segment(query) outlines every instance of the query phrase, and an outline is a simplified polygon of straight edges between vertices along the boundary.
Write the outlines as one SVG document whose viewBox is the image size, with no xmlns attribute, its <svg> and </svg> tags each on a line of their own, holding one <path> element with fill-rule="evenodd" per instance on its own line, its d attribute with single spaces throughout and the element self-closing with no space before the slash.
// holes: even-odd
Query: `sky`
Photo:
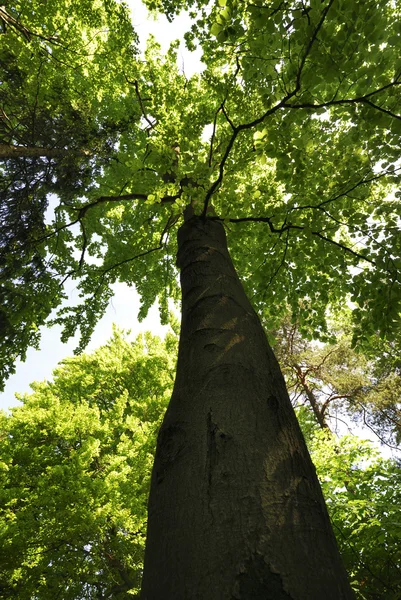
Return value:
<svg viewBox="0 0 401 600">
<path fill-rule="evenodd" d="M 14 394 L 22 394 L 30 391 L 29 384 L 34 381 L 49 380 L 58 363 L 66 357 L 72 355 L 74 350 L 78 343 L 77 336 L 65 344 L 60 341 L 61 327 L 55 327 L 49 328 L 41 328 L 42 336 L 39 350 L 29 349 L 24 363 L 19 360 L 16 366 L 16 373 L 9 378 L 6 384 L 4 392 L 0 392 L 0 409 L 7 409 L 19 404 Z M 161 326 L 157 307 L 153 307 L 150 311 L 148 317 L 140 324 L 137 319 L 140 303 L 139 297 L 135 290 L 122 283 L 114 284 L 115 295 L 104 316 L 97 325 L 86 351 L 91 351 L 103 344 L 111 337 L 113 323 L 125 330 L 131 330 L 131 338 L 143 331 L 150 331 L 154 334 L 163 336 L 168 328 Z M 153 34 L 161 45 L 164 52 L 168 49 L 170 43 L 190 28 L 190 22 L 187 15 L 181 14 L 173 23 L 169 23 L 165 17 L 161 16 L 156 20 L 148 17 L 148 12 L 140 0 L 131 0 L 126 3 L 131 7 L 133 25 L 140 38 L 141 47 L 143 51 L 149 34 Z M 178 55 L 178 66 L 184 70 L 187 77 L 202 69 L 199 52 L 191 53 L 184 48 L 182 43 Z M 72 299 L 77 295 L 75 288 L 71 287 L 69 292 Z"/>
<path fill-rule="evenodd" d="M 166 17 L 160 15 L 156 21 L 153 17 L 148 18 L 148 12 L 140 0 L 124 0 L 131 10 L 133 25 L 140 38 L 140 46 L 143 51 L 148 37 L 151 33 L 162 46 L 162 50 L 166 52 L 171 42 L 182 37 L 184 33 L 190 29 L 191 22 L 187 14 L 183 12 L 175 18 L 173 23 L 169 23 Z M 178 55 L 178 65 L 185 73 L 187 77 L 202 70 L 201 55 L 201 51 L 189 52 L 182 41 Z"/>
</svg>

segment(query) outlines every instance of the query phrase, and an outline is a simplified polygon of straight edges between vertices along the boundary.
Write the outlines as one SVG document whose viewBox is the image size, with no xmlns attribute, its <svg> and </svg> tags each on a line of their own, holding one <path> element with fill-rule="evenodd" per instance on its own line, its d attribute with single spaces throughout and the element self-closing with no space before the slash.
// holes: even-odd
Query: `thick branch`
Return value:
<svg viewBox="0 0 401 600">
<path fill-rule="evenodd" d="M 321 103 L 312 103 L 308 102 L 304 103 L 296 104 L 285 102 L 284 108 L 303 109 L 312 109 L 314 110 L 323 108 L 327 108 L 331 106 L 340 105 L 364 103 L 380 111 L 385 113 L 394 118 L 401 120 L 401 116 L 381 107 L 369 100 L 369 98 L 394 86 L 401 85 L 401 82 L 396 79 L 378 89 L 361 96 L 353 98 L 333 100 Z"/>
<path fill-rule="evenodd" d="M 322 429 L 330 429 L 324 417 L 324 411 L 320 407 L 318 402 L 315 396 L 306 379 L 306 373 L 303 373 L 301 367 L 295 363 L 294 368 L 295 372 L 300 385 L 302 388 L 308 400 L 317 421 L 319 425 Z"/>
<path fill-rule="evenodd" d="M 235 223 L 246 222 L 256 222 L 267 223 L 272 233 L 278 233 L 280 234 L 291 229 L 303 231 L 302 230 L 307 229 L 303 226 L 287 224 L 279 228 L 277 228 L 273 225 L 271 217 L 251 217 L 233 218 L 223 219 L 219 217 L 210 217 L 211 219 Z M 329 238 L 318 231 L 310 231 L 310 234 L 315 236 L 336 246 L 358 258 L 371 264 L 376 265 L 375 261 L 355 251 L 341 243 Z"/>
<path fill-rule="evenodd" d="M 85 149 L 73 150 L 62 148 L 47 148 L 32 146 L 19 146 L 7 144 L 0 144 L 0 160 L 3 160 L 17 158 L 35 158 L 44 157 L 51 158 L 64 157 L 72 154 L 75 155 L 90 156 L 91 152 Z"/>
<path fill-rule="evenodd" d="M 4 27 L 8 26 L 14 29 L 19 33 L 20 33 L 29 41 L 30 41 L 32 33 L 29 29 L 24 26 L 13 17 L 6 11 L 5 6 L 0 6 L 0 20 L 3 21 Z"/>
</svg>

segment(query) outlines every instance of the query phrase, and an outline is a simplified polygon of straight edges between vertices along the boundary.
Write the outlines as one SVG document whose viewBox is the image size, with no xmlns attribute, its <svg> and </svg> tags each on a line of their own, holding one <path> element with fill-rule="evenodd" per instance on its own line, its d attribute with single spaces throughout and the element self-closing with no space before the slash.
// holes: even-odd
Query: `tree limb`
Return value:
<svg viewBox="0 0 401 600">
<path fill-rule="evenodd" d="M 272 222 L 272 217 L 253 217 L 231 218 L 224 219 L 220 217 L 209 217 L 212 219 L 234 223 L 247 222 L 256 222 L 267 223 L 271 232 L 279 234 L 291 229 L 303 231 L 306 227 L 292 224 L 283 225 L 280 229 L 275 227 Z M 336 246 L 358 258 L 371 264 L 376 265 L 375 261 L 355 251 L 341 243 L 329 238 L 318 231 L 310 231 L 311 235 L 313 235 Z"/>
</svg>

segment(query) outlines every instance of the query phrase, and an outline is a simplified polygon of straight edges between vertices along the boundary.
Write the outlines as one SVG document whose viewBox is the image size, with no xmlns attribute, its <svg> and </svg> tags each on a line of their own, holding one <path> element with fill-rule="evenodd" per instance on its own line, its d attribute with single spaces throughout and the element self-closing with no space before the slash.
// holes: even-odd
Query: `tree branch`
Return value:
<svg viewBox="0 0 401 600">
<path fill-rule="evenodd" d="M 269 288 L 275 278 L 285 263 L 287 253 L 289 244 L 289 230 L 287 230 L 287 235 L 286 237 L 284 250 L 281 261 L 271 276 L 269 281 L 266 286 L 266 291 L 268 287 Z M 279 237 L 278 240 L 280 239 Z"/>
<path fill-rule="evenodd" d="M 303 231 L 306 227 L 302 226 L 289 224 L 285 225 L 278 229 L 273 225 L 271 217 L 252 217 L 232 218 L 224 219 L 220 217 L 209 217 L 212 219 L 233 223 L 248 222 L 258 222 L 267 223 L 271 232 L 279 234 L 291 229 Z M 376 265 L 375 261 L 355 251 L 341 243 L 325 236 L 321 232 L 315 231 L 311 231 L 310 233 L 315 236 L 336 246 L 358 258 L 371 264 Z"/>
<path fill-rule="evenodd" d="M 206 218 L 208 209 L 208 205 L 212 196 L 222 182 L 224 174 L 224 168 L 233 146 L 237 137 L 240 132 L 250 129 L 260 124 L 268 117 L 281 108 L 285 107 L 287 102 L 299 92 L 302 72 L 307 58 L 326 17 L 327 13 L 335 0 L 331 0 L 323 11 L 320 20 L 313 33 L 303 56 L 297 73 L 296 84 L 294 89 L 290 92 L 279 102 L 268 110 L 262 115 L 252 121 L 235 126 L 230 120 L 228 121 L 233 129 L 233 132 L 229 140 L 224 154 L 220 163 L 219 174 L 217 178 L 213 183 L 207 192 L 205 197 L 204 206 L 201 217 Z"/>
<path fill-rule="evenodd" d="M 329 10 L 333 4 L 334 0 L 330 0 L 330 1 L 323 11 L 320 19 L 309 41 L 299 67 L 296 80 L 296 93 L 301 89 L 301 80 L 302 72 L 313 45 L 317 38 L 317 36 L 323 24 Z"/>
<path fill-rule="evenodd" d="M 61 231 L 79 223 L 89 209 L 106 202 L 117 202 L 129 200 L 147 200 L 149 194 L 134 193 L 116 196 L 103 196 L 94 201 L 82 206 L 83 207 L 68 206 L 72 209 L 78 211 L 78 215 L 76 219 L 59 227 L 34 241 L 40 242 L 53 236 Z M 173 203 L 181 196 L 179 194 L 172 196 L 166 196 L 162 198 L 160 202 L 163 204 L 168 203 Z"/>
<path fill-rule="evenodd" d="M 141 97 L 137 80 L 131 81 L 128 78 L 124 73 L 124 76 L 126 80 L 129 84 L 134 86 L 136 95 L 138 99 L 142 113 L 143 118 L 144 118 L 149 125 L 150 129 L 154 129 L 155 128 L 157 124 L 157 120 L 154 121 L 156 122 L 152 122 L 147 115 L 144 106 L 142 97 Z"/>
<path fill-rule="evenodd" d="M 216 132 L 217 124 L 217 118 L 219 113 L 222 109 L 222 103 L 217 110 L 214 117 L 213 125 L 213 129 L 211 138 L 210 143 L 209 157 L 208 164 L 210 168 L 212 166 L 213 152 L 213 146 Z"/>
<path fill-rule="evenodd" d="M 362 416 L 364 425 L 373 432 L 380 441 L 383 444 L 394 450 L 399 450 L 399 447 L 393 445 L 388 442 L 368 423 L 366 415 L 367 412 L 365 407 L 360 401 L 356 402 L 358 403 L 362 410 Z"/>
<path fill-rule="evenodd" d="M 347 246 L 329 238 L 325 236 L 319 232 L 316 232 L 312 231 L 311 233 L 316 236 L 323 240 L 327 241 L 332 244 L 360 259 L 368 262 L 371 264 L 376 265 L 375 261 L 357 252 L 356 252 Z"/>
<path fill-rule="evenodd" d="M 158 246 L 145 251 L 139 253 L 129 258 L 123 260 L 101 271 L 101 277 L 102 279 L 97 289 L 102 285 L 106 273 L 117 267 L 132 261 L 150 254 L 163 248 L 165 234 L 173 227 L 177 221 L 179 217 L 175 215 L 169 216 L 169 218 L 161 234 Z"/>
<path fill-rule="evenodd" d="M 306 376 L 311 372 L 315 372 L 319 371 L 326 361 L 336 350 L 334 347 L 332 350 L 331 350 L 326 354 L 318 365 L 313 365 L 306 369 L 304 373 L 305 377 Z"/>
<path fill-rule="evenodd" d="M 350 104 L 365 103 L 382 112 L 384 112 L 394 118 L 401 119 L 401 116 L 393 113 L 375 104 L 369 100 L 370 97 L 379 93 L 389 88 L 397 85 L 401 85 L 401 81 L 394 80 L 378 89 L 361 96 L 354 98 L 334 100 L 335 99 L 321 103 L 313 103 L 305 102 L 307 103 L 296 104 L 285 102 L 284 108 L 303 109 L 319 109 L 337 105 Z"/>
<path fill-rule="evenodd" d="M 401 167 L 398 167 L 392 170 L 388 170 L 384 172 L 365 179 L 362 179 L 352 186 L 345 191 L 338 194 L 334 196 L 315 205 L 310 204 L 301 206 L 291 207 L 290 211 L 296 210 L 300 210 L 308 208 L 314 209 L 319 207 L 319 209 L 327 204 L 335 201 L 338 199 L 348 195 L 360 186 L 379 180 L 387 175 L 391 175 L 401 170 Z"/>
</svg>

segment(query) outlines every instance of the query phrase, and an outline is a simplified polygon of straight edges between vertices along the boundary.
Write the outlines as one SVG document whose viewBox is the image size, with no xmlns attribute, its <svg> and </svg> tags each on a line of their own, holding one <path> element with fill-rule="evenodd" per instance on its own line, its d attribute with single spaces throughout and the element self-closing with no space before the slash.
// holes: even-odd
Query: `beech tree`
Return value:
<svg viewBox="0 0 401 600">
<path fill-rule="evenodd" d="M 87 159 L 85 177 L 68 174 L 65 195 L 60 187 L 54 221 L 34 231 L 25 245 L 14 247 L 12 232 L 4 251 L 4 319 L 8 328 L 2 348 L 5 375 L 15 357 L 37 338 L 37 328 L 63 300 L 62 285 L 66 278 L 77 279 L 81 303 L 61 307 L 53 321 L 64 324 L 64 339 L 80 328 L 82 349 L 112 296 L 111 286 L 117 279 L 136 286 L 142 297 L 141 317 L 157 299 L 166 320 L 169 299 L 178 299 L 175 258 L 181 271 L 183 313 L 177 374 L 173 395 L 160 430 L 151 487 L 142 598 L 239 598 L 335 599 L 352 597 L 332 532 L 318 481 L 275 359 L 254 309 L 273 328 L 289 306 L 304 335 L 325 338 L 327 311 L 353 302 L 354 342 L 367 348 L 379 333 L 389 340 L 396 338 L 400 322 L 399 166 L 400 102 L 400 2 L 350 2 L 327 0 L 261 2 L 164 0 L 147 2 L 150 8 L 163 9 L 171 20 L 181 8 L 188 8 L 194 24 L 185 37 L 189 49 L 201 45 L 205 70 L 189 79 L 176 68 L 176 43 L 164 57 L 151 39 L 143 61 L 125 52 L 129 36 L 117 25 L 127 17 L 124 7 L 112 2 L 87 4 L 97 14 L 119 15 L 97 36 L 101 46 L 80 54 L 79 63 L 57 62 L 54 48 L 47 55 L 21 32 L 29 29 L 29 9 L 37 23 L 44 10 L 7 6 L 7 12 L 20 26 L 12 28 L 5 19 L 4 45 L 12 53 L 11 35 L 29 44 L 30 58 L 62 73 L 79 72 L 80 86 L 66 84 L 73 105 L 100 94 L 86 115 L 93 128 L 105 113 L 122 112 L 122 126 L 109 150 L 95 145 Z M 69 27 L 69 18 L 49 9 L 52 18 L 37 24 L 50 40 Z M 4 213 L 17 228 L 16 241 L 33 230 L 19 201 L 17 211 Z M 73 36 L 87 43 L 87 12 L 77 9 Z M 21 157 L 5 163 L 5 176 L 15 183 Z M 39 276 L 26 277 L 33 255 L 41 259 Z M 6 185 L 12 207 L 18 186 Z M 31 80 L 41 87 L 39 73 L 32 68 Z M 13 264 L 17 250 L 23 264 Z"/>
</svg>

